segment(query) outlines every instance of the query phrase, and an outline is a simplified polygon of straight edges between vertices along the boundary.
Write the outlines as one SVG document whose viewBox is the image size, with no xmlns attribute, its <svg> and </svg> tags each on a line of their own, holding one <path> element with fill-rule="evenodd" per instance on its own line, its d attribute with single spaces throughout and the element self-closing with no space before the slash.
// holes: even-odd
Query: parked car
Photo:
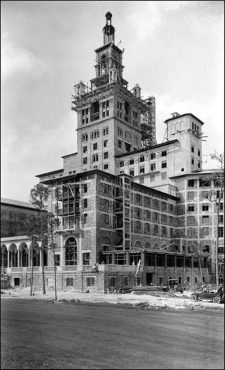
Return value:
<svg viewBox="0 0 225 370">
<path fill-rule="evenodd" d="M 184 290 L 182 286 L 178 283 L 178 279 L 168 279 L 168 284 L 167 286 L 163 286 L 162 289 L 165 292 L 171 291 L 174 292 L 178 292 L 183 293 L 183 289 Z"/>
<path fill-rule="evenodd" d="M 215 303 L 224 303 L 224 287 L 220 287 L 216 292 L 210 291 L 195 292 L 192 296 L 195 301 L 207 300 L 211 301 Z"/>
</svg>

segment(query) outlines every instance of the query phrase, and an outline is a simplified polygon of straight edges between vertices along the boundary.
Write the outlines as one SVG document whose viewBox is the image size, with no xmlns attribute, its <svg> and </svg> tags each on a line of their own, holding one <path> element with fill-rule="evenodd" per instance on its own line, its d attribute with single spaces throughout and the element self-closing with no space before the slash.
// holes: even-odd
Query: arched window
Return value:
<svg viewBox="0 0 225 370">
<path fill-rule="evenodd" d="M 145 245 L 146 250 L 147 249 L 151 249 L 151 246 L 149 242 L 146 242 Z"/>
<path fill-rule="evenodd" d="M 10 257 L 11 267 L 18 267 L 18 252 L 17 248 L 15 244 L 12 244 L 10 247 Z"/>
<path fill-rule="evenodd" d="M 30 255 L 31 265 L 32 267 L 32 262 L 34 267 L 40 266 L 40 250 L 38 246 L 37 245 L 35 246 L 31 246 L 30 251 Z M 33 258 L 33 262 L 32 260 Z"/>
<path fill-rule="evenodd" d="M 75 238 L 71 237 L 66 241 L 65 250 L 65 264 L 68 265 L 77 265 L 77 244 Z"/>
<path fill-rule="evenodd" d="M 135 250 L 137 247 L 138 251 L 140 249 L 142 249 L 142 243 L 139 241 L 138 240 L 135 244 Z"/>
<path fill-rule="evenodd" d="M 26 244 L 24 242 L 20 248 L 20 266 L 23 267 L 27 267 L 28 265 L 28 249 Z"/>
</svg>

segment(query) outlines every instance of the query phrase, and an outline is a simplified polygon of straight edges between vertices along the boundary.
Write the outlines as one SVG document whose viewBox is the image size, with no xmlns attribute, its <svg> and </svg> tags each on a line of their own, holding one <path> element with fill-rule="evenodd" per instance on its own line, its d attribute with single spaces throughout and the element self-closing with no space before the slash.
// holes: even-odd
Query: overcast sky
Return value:
<svg viewBox="0 0 225 370">
<path fill-rule="evenodd" d="M 71 99 L 74 84 L 82 80 L 86 83 L 95 76 L 95 49 L 103 45 L 102 29 L 105 24 L 105 14 L 108 10 L 113 14 L 112 23 L 116 30 L 116 43 L 123 50 L 124 78 L 129 82 L 128 87 L 130 91 L 136 82 L 140 85 L 143 99 L 153 94 L 156 98 L 157 143 L 162 142 L 165 134 L 165 119 L 171 118 L 171 112 L 192 113 L 204 122 L 203 131 L 207 138 L 203 145 L 203 160 L 205 168 L 212 168 L 217 165 L 210 160 L 209 154 L 216 150 L 221 154 L 224 150 L 224 25 L 224 1 L 121 1 L 17 1 L 1 1 L 1 12 L 2 113 L 1 142 L 1 196 L 28 202 L 30 190 L 38 181 L 35 175 L 62 168 L 63 163 L 60 156 L 76 152 L 76 113 L 71 110 Z"/>
</svg>

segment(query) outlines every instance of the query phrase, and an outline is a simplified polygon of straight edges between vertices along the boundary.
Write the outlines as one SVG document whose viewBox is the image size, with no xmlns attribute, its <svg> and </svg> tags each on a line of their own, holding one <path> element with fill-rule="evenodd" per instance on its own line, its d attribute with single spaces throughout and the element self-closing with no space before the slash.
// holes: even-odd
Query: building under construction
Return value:
<svg viewBox="0 0 225 370">
<path fill-rule="evenodd" d="M 112 16 L 108 11 L 103 32 L 103 45 L 95 50 L 96 55 L 95 76 L 87 87 L 82 81 L 74 85 L 74 94 L 72 100 L 72 108 L 77 114 L 77 152 L 63 156 L 63 168 L 38 175 L 40 182 L 51 188 L 48 208 L 58 216 L 60 223 L 56 231 L 55 262 L 57 266 L 57 284 L 60 289 L 71 288 L 77 291 L 105 291 L 134 285 L 167 284 L 169 278 L 177 278 L 180 284 L 187 286 L 209 282 L 214 272 L 213 258 L 215 254 L 214 234 L 209 235 L 198 232 L 201 228 L 197 220 L 207 215 L 205 210 L 201 215 L 199 202 L 189 187 L 191 177 L 198 175 L 195 189 L 197 194 L 197 185 L 204 174 L 202 170 L 202 152 L 201 139 L 203 122 L 191 113 L 178 114 L 165 121 L 167 129 L 167 137 L 165 142 L 157 144 L 156 133 L 155 98 L 151 96 L 146 98 L 142 98 L 140 86 L 136 84 L 132 90 L 128 90 L 128 83 L 123 76 L 122 51 L 115 43 L 115 30 L 111 22 Z M 54 286 L 54 264 L 52 251 L 49 251 L 47 265 L 45 269 L 46 287 Z M 26 272 L 21 273 L 21 285 L 29 284 L 31 263 L 29 259 Z M 198 213 L 191 214 L 187 207 L 198 201 Z M 41 286 L 41 273 L 37 268 L 34 283 Z M 20 274 L 11 267 L 10 273 L 18 279 Z M 4 240 L 5 247 L 9 248 L 10 241 Z M 203 184 L 198 192 L 205 190 Z M 19 249 L 20 241 L 15 241 Z M 205 204 L 204 197 L 200 201 Z"/>
</svg>

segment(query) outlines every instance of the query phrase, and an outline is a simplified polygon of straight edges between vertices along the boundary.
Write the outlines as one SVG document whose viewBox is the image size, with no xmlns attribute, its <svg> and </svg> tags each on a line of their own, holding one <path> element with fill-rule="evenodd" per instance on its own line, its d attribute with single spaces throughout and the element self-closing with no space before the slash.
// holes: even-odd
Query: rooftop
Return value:
<svg viewBox="0 0 225 370">
<path fill-rule="evenodd" d="M 3 204 L 13 206 L 25 208 L 36 209 L 31 203 L 27 202 L 21 201 L 5 198 L 1 198 L 1 204 Z"/>
</svg>

